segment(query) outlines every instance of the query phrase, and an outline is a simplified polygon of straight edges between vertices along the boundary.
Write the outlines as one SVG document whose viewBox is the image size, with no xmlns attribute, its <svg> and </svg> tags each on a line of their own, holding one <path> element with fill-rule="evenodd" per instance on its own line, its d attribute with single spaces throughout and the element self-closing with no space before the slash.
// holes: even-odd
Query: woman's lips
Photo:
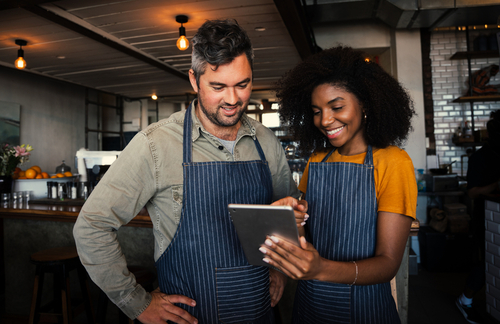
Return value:
<svg viewBox="0 0 500 324">
<path fill-rule="evenodd" d="M 341 126 L 341 127 L 336 128 L 332 130 L 325 130 L 328 138 L 331 139 L 338 137 L 345 126 Z"/>
</svg>

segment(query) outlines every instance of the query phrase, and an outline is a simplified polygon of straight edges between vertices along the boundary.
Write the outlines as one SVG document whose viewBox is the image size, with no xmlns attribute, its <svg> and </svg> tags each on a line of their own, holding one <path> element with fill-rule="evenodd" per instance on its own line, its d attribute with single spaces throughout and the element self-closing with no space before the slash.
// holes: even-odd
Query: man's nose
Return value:
<svg viewBox="0 0 500 324">
<path fill-rule="evenodd" d="M 235 105 L 238 101 L 238 96 L 235 88 L 231 87 L 229 87 L 226 92 L 225 101 L 228 105 Z"/>
</svg>

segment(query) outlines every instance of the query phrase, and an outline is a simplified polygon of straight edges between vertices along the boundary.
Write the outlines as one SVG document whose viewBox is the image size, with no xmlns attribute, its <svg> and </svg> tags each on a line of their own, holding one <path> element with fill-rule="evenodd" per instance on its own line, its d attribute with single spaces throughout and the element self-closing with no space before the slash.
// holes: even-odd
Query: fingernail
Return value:
<svg viewBox="0 0 500 324">
<path fill-rule="evenodd" d="M 271 247 L 272 247 L 272 244 L 271 240 L 267 239 L 265 240 L 265 244 Z"/>
<path fill-rule="evenodd" d="M 300 224 L 302 226 L 303 226 L 307 223 L 305 221 Z"/>
<path fill-rule="evenodd" d="M 275 243 L 279 243 L 279 239 L 273 236 L 270 237 L 273 242 Z"/>
<path fill-rule="evenodd" d="M 268 260 L 270 259 L 265 258 L 262 259 L 262 260 L 267 263 L 271 262 Z"/>
<path fill-rule="evenodd" d="M 193 300 L 191 303 L 192 306 L 196 306 L 196 302 Z"/>
<path fill-rule="evenodd" d="M 260 246 L 259 251 L 262 252 L 264 254 L 268 253 L 267 252 L 267 250 L 265 248 L 261 247 Z"/>
<path fill-rule="evenodd" d="M 305 213 L 304 220 L 306 220 L 310 217 L 308 216 L 310 215 L 306 214 Z"/>
</svg>

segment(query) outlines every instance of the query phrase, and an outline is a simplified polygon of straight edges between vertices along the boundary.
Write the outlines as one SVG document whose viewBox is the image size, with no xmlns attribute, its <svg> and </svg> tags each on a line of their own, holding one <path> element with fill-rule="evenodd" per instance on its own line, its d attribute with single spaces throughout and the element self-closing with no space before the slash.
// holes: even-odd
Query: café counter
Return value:
<svg viewBox="0 0 500 324">
<path fill-rule="evenodd" d="M 10 202 L 0 205 L 0 294 L 5 293 L 5 305 L 0 305 L 10 314 L 15 314 L 25 317 L 29 315 L 32 292 L 35 274 L 35 266 L 30 263 L 30 255 L 36 252 L 50 248 L 75 245 L 72 230 L 83 204 L 83 200 L 68 200 L 63 202 L 55 200 L 36 200 L 28 202 L 16 203 Z M 116 232 L 118 241 L 129 265 L 139 265 L 155 271 L 154 258 L 154 241 L 152 224 L 146 209 L 144 208 L 133 220 Z M 52 280 L 49 275 L 44 286 L 48 289 Z M 93 284 L 93 294 L 97 300 L 98 288 Z M 79 291 L 78 282 L 70 285 Z M 77 276 L 73 276 L 72 280 Z"/>
</svg>

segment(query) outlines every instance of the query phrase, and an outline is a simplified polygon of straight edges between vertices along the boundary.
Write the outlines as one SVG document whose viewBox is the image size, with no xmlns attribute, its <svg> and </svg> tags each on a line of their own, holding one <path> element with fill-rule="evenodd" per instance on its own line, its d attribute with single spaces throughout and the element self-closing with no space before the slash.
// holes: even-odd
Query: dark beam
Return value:
<svg viewBox="0 0 500 324">
<path fill-rule="evenodd" d="M 36 5 L 27 4 L 20 7 L 48 20 L 57 24 L 103 44 L 146 63 L 165 71 L 186 81 L 190 81 L 188 75 L 171 67 L 164 63 L 158 61 L 142 54 L 103 36 L 76 23 L 47 10 Z"/>
<path fill-rule="evenodd" d="M 313 40 L 313 34 L 307 22 L 299 0 L 273 0 L 287 29 L 289 34 L 290 35 L 301 58 L 304 59 L 316 52 L 315 51 Z"/>
<path fill-rule="evenodd" d="M 0 1 L 0 10 L 4 10 L 18 8 L 27 5 L 37 5 L 46 3 L 55 1 L 53 0 L 23 0 L 25 1 L 19 0 L 4 0 Z"/>
</svg>

